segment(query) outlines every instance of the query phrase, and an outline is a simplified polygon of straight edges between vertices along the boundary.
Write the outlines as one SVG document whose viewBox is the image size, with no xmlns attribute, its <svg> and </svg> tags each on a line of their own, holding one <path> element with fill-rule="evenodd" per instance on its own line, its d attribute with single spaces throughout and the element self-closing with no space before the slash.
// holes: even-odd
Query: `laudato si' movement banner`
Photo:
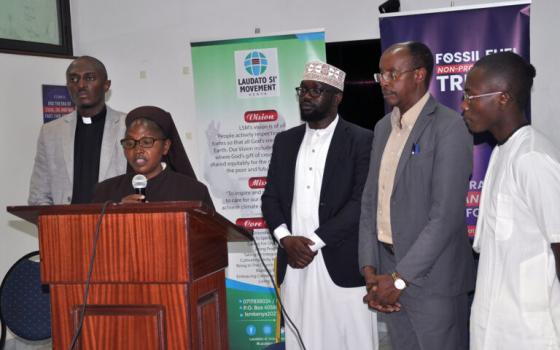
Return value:
<svg viewBox="0 0 560 350">
<path fill-rule="evenodd" d="M 283 35 L 191 43 L 197 115 L 198 135 L 204 171 L 204 179 L 207 183 L 218 212 L 237 224 L 254 230 L 254 238 L 270 271 L 274 274 L 274 262 L 276 249 L 261 214 L 261 197 L 266 181 L 266 176 L 274 138 L 277 133 L 300 123 L 299 109 L 295 89 L 300 83 L 306 62 L 316 59 L 325 61 L 324 31 Z M 227 291 L 229 342 L 231 350 L 260 349 L 275 341 L 276 319 L 276 300 L 270 279 L 260 261 L 252 243 L 230 243 L 228 247 L 229 253 L 229 264 L 226 283 Z"/>
<path fill-rule="evenodd" d="M 465 78 L 467 73 L 476 61 L 486 55 L 504 51 L 512 51 L 529 60 L 529 23 L 530 5 L 526 2 L 509 2 L 511 3 L 494 4 L 483 8 L 459 7 L 439 12 L 387 15 L 380 17 L 380 28 L 382 48 L 385 49 L 394 43 L 412 40 L 423 42 L 433 51 L 435 66 L 429 91 L 438 101 L 459 112 Z M 489 135 L 475 135 L 473 173 L 467 200 L 467 220 L 469 235 L 474 236 L 480 195 L 484 177 L 493 145 L 492 141 L 488 142 Z"/>
</svg>

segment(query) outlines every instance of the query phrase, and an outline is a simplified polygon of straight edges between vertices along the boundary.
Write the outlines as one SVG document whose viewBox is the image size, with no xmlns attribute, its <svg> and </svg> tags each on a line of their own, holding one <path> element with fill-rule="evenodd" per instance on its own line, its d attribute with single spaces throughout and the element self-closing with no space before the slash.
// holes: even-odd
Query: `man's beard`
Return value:
<svg viewBox="0 0 560 350">
<path fill-rule="evenodd" d="M 325 111 L 321 111 L 317 109 L 315 109 L 307 114 L 302 111 L 300 106 L 300 112 L 301 120 L 305 122 L 315 122 L 320 121 L 326 118 L 327 114 L 326 115 Z"/>
</svg>

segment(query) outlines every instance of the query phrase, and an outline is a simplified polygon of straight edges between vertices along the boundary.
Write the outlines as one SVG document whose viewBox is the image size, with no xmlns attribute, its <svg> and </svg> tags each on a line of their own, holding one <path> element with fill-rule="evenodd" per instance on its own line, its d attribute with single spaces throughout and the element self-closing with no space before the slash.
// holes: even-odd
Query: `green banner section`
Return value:
<svg viewBox="0 0 560 350">
<path fill-rule="evenodd" d="M 229 341 L 230 349 L 242 349 L 255 350 L 260 349 L 275 342 L 276 328 L 276 300 L 273 289 L 255 286 L 237 282 L 228 279 L 226 283 L 227 291 Z"/>
<path fill-rule="evenodd" d="M 276 249 L 261 214 L 260 200 L 266 181 L 266 176 L 274 138 L 277 133 L 300 124 L 299 108 L 295 88 L 300 84 L 306 62 L 313 60 L 325 61 L 324 32 L 308 32 L 282 35 L 191 43 L 197 121 L 197 136 L 203 169 L 203 181 L 208 185 L 217 211 L 236 224 L 253 230 L 255 243 L 229 243 L 228 248 L 227 292 L 229 337 L 230 349 L 237 350 L 261 349 L 276 340 L 276 300 L 270 279 L 256 252 L 257 243 L 267 269 L 273 272 Z"/>
</svg>

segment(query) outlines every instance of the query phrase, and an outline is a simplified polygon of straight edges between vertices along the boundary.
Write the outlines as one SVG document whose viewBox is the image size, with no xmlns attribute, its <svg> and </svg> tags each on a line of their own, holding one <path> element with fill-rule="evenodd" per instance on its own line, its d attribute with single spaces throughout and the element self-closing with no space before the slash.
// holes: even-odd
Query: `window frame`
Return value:
<svg viewBox="0 0 560 350">
<path fill-rule="evenodd" d="M 0 53 L 8 53 L 46 56 L 54 56 L 71 57 L 73 56 L 72 33 L 71 27 L 70 6 L 69 0 L 55 0 L 57 5 L 57 9 L 60 44 L 55 44 L 36 42 L 25 41 L 8 39 L 0 37 Z"/>
</svg>

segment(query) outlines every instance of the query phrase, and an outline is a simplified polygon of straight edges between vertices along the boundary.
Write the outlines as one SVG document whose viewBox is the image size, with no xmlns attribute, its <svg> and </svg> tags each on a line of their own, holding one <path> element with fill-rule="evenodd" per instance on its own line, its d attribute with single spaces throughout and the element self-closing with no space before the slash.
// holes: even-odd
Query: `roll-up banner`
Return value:
<svg viewBox="0 0 560 350">
<path fill-rule="evenodd" d="M 273 275 L 276 250 L 261 213 L 261 196 L 264 188 L 274 138 L 277 133 L 300 124 L 299 107 L 294 88 L 300 84 L 306 62 L 316 59 L 325 61 L 324 30 L 277 35 L 191 43 L 199 146 L 204 173 L 202 177 L 208 186 L 217 211 L 235 223 L 253 230 L 255 241 L 269 270 Z M 226 274 L 229 340 L 229 348 L 235 350 L 260 349 L 275 342 L 276 328 L 276 299 L 270 279 L 258 256 L 253 243 L 230 243 L 228 247 L 229 253 L 229 264 Z"/>
<path fill-rule="evenodd" d="M 382 46 L 383 50 L 395 43 L 413 40 L 425 43 L 434 54 L 434 70 L 430 86 L 430 92 L 436 100 L 459 112 L 464 82 L 468 71 L 476 61 L 484 56 L 503 51 L 512 51 L 529 60 L 529 28 L 530 2 L 524 1 L 499 3 L 474 7 L 454 7 L 443 10 L 439 10 L 382 15 L 379 20 Z M 466 215 L 469 235 L 474 236 L 481 190 L 493 143 L 487 135 L 475 135 L 473 171 L 468 194 Z"/>
</svg>

